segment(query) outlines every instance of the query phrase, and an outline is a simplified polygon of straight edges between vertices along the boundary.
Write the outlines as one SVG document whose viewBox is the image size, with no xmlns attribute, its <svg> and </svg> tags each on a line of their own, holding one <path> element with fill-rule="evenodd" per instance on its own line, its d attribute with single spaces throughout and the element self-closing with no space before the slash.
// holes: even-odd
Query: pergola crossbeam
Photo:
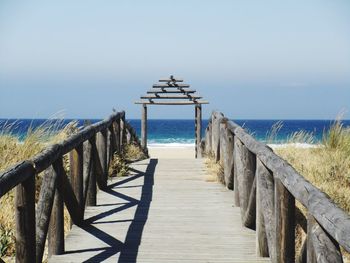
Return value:
<svg viewBox="0 0 350 263">
<path fill-rule="evenodd" d="M 154 105 L 192 105 L 205 104 L 209 104 L 209 102 L 207 101 L 148 101 L 150 100 L 146 101 L 146 100 L 144 101 L 136 101 L 135 104 L 139 104 Z"/>
<path fill-rule="evenodd" d="M 195 130 L 196 158 L 198 157 L 198 153 L 200 153 L 201 131 L 202 113 L 201 104 L 209 104 L 209 102 L 205 100 L 199 100 L 203 97 L 196 94 L 196 90 L 189 89 L 190 85 L 177 82 L 183 82 L 183 79 L 176 79 L 172 75 L 168 78 L 160 79 L 158 83 L 153 85 L 151 90 L 147 91 L 147 93 L 152 95 L 144 95 L 140 97 L 141 100 L 135 102 L 135 104 L 142 104 L 141 136 L 141 143 L 142 147 L 147 148 L 147 105 L 195 105 Z"/>
<path fill-rule="evenodd" d="M 142 96 L 139 98 L 144 99 L 188 99 L 192 100 L 201 99 L 202 97 L 197 95 L 193 95 L 189 94 L 185 95 L 175 95 L 159 94 L 155 94 L 153 95 L 148 95 Z"/>
<path fill-rule="evenodd" d="M 180 89 L 176 90 L 172 89 L 173 90 L 162 89 L 164 90 L 150 90 L 146 92 L 149 94 L 165 94 L 169 93 L 174 94 L 181 94 L 194 93 L 197 91 L 195 90 L 189 89 L 183 90 L 185 89 Z"/>
</svg>

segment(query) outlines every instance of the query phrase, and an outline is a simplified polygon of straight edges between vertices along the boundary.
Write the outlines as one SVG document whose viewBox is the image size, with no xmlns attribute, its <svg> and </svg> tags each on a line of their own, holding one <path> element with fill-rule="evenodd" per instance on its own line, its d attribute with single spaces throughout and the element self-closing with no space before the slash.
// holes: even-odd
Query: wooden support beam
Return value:
<svg viewBox="0 0 350 263">
<path fill-rule="evenodd" d="M 136 101 L 135 104 L 139 104 L 156 105 L 188 105 L 205 104 L 209 104 L 209 102 L 207 101 L 155 101 L 157 102 L 149 101 Z"/>
<path fill-rule="evenodd" d="M 49 257 L 52 255 L 59 255 L 64 253 L 64 217 L 63 198 L 62 193 L 56 189 L 62 189 L 63 185 L 63 177 L 64 175 L 62 171 L 63 169 L 63 162 L 61 157 L 53 165 L 53 171 L 57 174 L 56 183 L 57 188 L 56 188 L 53 205 L 51 213 L 49 228 L 48 235 L 48 251 Z"/>
<path fill-rule="evenodd" d="M 242 144 L 240 140 L 236 137 L 238 136 L 234 136 L 234 152 L 233 156 L 234 166 L 234 176 L 233 180 L 234 190 L 234 205 L 237 207 L 241 206 L 240 205 L 239 194 L 238 179 L 238 175 L 237 164 L 239 161 L 239 154 L 240 154 L 238 146 Z M 212 143 L 213 145 L 213 141 L 212 139 Z"/>
<path fill-rule="evenodd" d="M 155 84 L 151 87 L 156 88 L 188 88 L 191 86 L 187 84 L 186 84 L 168 83 L 170 84 Z"/>
<path fill-rule="evenodd" d="M 102 172 L 104 173 L 100 174 L 97 174 L 102 177 L 99 180 L 102 185 L 100 185 L 100 187 L 105 188 L 107 185 L 107 172 L 108 174 L 107 165 L 107 132 L 106 130 L 102 130 L 101 132 L 97 134 L 96 140 L 96 144 L 99 158 L 101 164 Z"/>
<path fill-rule="evenodd" d="M 233 157 L 234 139 L 234 135 L 227 128 L 226 121 L 224 122 L 226 123 L 222 123 L 223 127 L 222 142 L 223 140 L 223 156 L 224 176 L 225 184 L 227 188 L 232 190 L 233 188 L 233 175 L 234 171 L 233 162 Z M 220 140 L 221 142 L 221 137 Z"/>
<path fill-rule="evenodd" d="M 172 90 L 167 89 L 164 89 L 160 90 L 150 90 L 146 92 L 149 94 L 169 94 L 167 93 L 172 94 L 182 94 L 195 93 L 196 91 L 197 90 L 184 89 L 176 90 L 172 89 Z"/>
<path fill-rule="evenodd" d="M 160 79 L 159 82 L 183 82 L 183 79 L 168 78 L 162 78 L 164 79 Z"/>
<path fill-rule="evenodd" d="M 307 262 L 314 263 L 318 262 L 325 263 L 330 262 L 339 263 L 343 263 L 342 255 L 340 249 L 339 244 L 324 230 L 310 213 L 308 214 L 307 225 Z"/>
<path fill-rule="evenodd" d="M 123 150 L 125 146 L 124 144 L 125 144 L 126 135 L 125 128 L 125 112 L 123 112 L 122 116 L 120 118 L 120 144 L 121 150 Z"/>
<path fill-rule="evenodd" d="M 191 94 L 185 95 L 170 95 L 160 93 L 153 95 L 148 95 L 142 96 L 139 98 L 144 99 L 193 99 L 201 99 L 202 97 L 203 96 L 193 95 L 189 95 Z"/>
<path fill-rule="evenodd" d="M 91 139 L 90 137 L 89 143 L 91 147 L 90 157 L 91 159 L 90 164 L 89 175 L 88 173 L 89 178 L 87 187 L 86 200 L 86 206 L 96 206 L 97 202 L 96 201 L 96 194 L 97 190 L 96 183 L 96 176 L 97 172 L 95 163 L 96 157 L 95 159 L 95 155 L 99 154 L 96 151 L 96 147 L 94 147 L 96 144 L 96 135 L 94 135 Z"/>
<path fill-rule="evenodd" d="M 263 199 L 269 197 L 265 195 L 267 191 L 263 192 L 264 187 L 265 177 L 272 176 L 262 162 L 257 158 L 256 163 L 256 176 L 257 180 L 256 197 L 256 244 L 257 256 L 262 257 L 268 257 L 269 255 L 267 235 L 265 226 L 265 222 L 264 218 L 263 211 L 267 207 L 264 207 Z M 271 222 L 266 222 L 269 223 Z"/>
<path fill-rule="evenodd" d="M 36 236 L 35 229 L 36 231 L 35 214 L 35 175 L 34 170 L 28 171 L 30 174 L 28 178 L 24 181 L 18 185 L 16 187 L 15 203 L 16 205 L 15 215 L 16 219 L 16 262 L 24 262 L 26 263 L 35 262 L 36 256 Z"/>
<path fill-rule="evenodd" d="M 251 229 L 255 229 L 255 209 L 250 209 L 254 207 L 252 207 L 252 199 L 254 199 L 254 205 L 255 207 L 255 200 L 253 195 L 253 187 L 255 179 L 256 165 L 256 158 L 255 154 L 250 151 L 243 143 L 238 140 L 235 145 L 237 149 L 236 163 L 237 167 L 237 178 L 239 197 L 241 212 L 242 221 L 243 225 Z M 252 213 L 249 215 L 250 211 Z"/>
<path fill-rule="evenodd" d="M 280 179 L 275 178 L 275 215 L 276 239 L 275 243 L 276 247 L 276 261 L 279 262 L 290 263 L 295 262 L 295 199 L 292 194 L 288 191 L 282 183 Z"/>
<path fill-rule="evenodd" d="M 70 174 L 72 187 L 77 200 L 80 207 L 82 211 L 84 211 L 84 207 L 83 188 L 83 144 L 80 144 L 79 146 L 74 149 L 70 152 Z M 83 216 L 83 213 L 80 215 Z M 83 218 L 80 219 L 83 220 Z"/>
<path fill-rule="evenodd" d="M 58 174 L 51 165 L 50 167 L 45 170 L 41 187 L 38 201 L 36 211 L 36 262 L 42 262 L 44 251 L 49 225 L 51 214 L 52 209 L 54 201 L 56 185 Z"/>
<path fill-rule="evenodd" d="M 195 151 L 195 158 L 201 157 L 200 147 L 201 139 L 202 120 L 202 114 L 201 105 L 196 105 L 195 108 L 195 136 L 196 140 Z"/>
<path fill-rule="evenodd" d="M 142 106 L 142 111 L 141 128 L 141 145 L 143 149 L 147 148 L 147 106 L 148 105 L 144 104 Z"/>
</svg>

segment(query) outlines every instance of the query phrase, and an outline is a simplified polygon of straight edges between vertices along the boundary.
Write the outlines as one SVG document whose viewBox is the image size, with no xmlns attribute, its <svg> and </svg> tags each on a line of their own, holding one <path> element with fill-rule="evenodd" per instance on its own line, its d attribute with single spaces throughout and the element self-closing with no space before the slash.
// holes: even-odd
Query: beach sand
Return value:
<svg viewBox="0 0 350 263">
<path fill-rule="evenodd" d="M 190 159 L 195 158 L 195 150 L 194 146 L 173 147 L 154 147 L 150 146 L 148 147 L 150 158 L 174 159 Z"/>
</svg>

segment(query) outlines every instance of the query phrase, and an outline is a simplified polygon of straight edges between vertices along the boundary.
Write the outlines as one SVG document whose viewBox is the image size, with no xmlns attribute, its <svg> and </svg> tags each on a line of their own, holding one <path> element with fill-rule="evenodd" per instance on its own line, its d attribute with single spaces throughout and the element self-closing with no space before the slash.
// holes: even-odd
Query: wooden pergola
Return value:
<svg viewBox="0 0 350 263">
<path fill-rule="evenodd" d="M 196 159 L 198 156 L 201 139 L 202 115 L 202 104 L 209 104 L 209 102 L 201 99 L 203 98 L 196 94 L 196 90 L 190 89 L 190 85 L 183 83 L 183 79 L 176 79 L 172 75 L 168 78 L 162 79 L 159 80 L 159 83 L 153 85 L 151 90 L 147 91 L 147 95 L 141 96 L 140 101 L 136 101 L 135 104 L 142 104 L 141 135 L 141 143 L 142 147 L 147 148 L 147 105 L 195 105 L 195 153 Z"/>
</svg>

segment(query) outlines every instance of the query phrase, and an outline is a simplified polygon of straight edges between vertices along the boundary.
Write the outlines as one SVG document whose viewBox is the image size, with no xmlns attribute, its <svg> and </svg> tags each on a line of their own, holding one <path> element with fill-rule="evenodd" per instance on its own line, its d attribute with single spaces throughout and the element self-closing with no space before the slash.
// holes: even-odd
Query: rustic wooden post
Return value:
<svg viewBox="0 0 350 263">
<path fill-rule="evenodd" d="M 310 263 L 317 263 L 317 260 L 315 250 L 313 244 L 312 232 L 314 225 L 315 224 L 316 224 L 314 217 L 309 213 L 307 215 L 307 242 L 307 262 Z"/>
<path fill-rule="evenodd" d="M 70 174 L 72 187 L 80 208 L 81 208 L 81 212 L 82 211 L 84 211 L 83 187 L 83 144 L 81 144 L 78 146 L 70 152 Z M 83 212 L 82 212 L 80 220 L 83 220 Z"/>
<path fill-rule="evenodd" d="M 220 160 L 220 123 L 222 118 L 224 117 L 222 113 L 218 113 L 220 114 L 212 114 L 212 148 L 214 155 L 216 163 L 217 162 Z"/>
<path fill-rule="evenodd" d="M 120 142 L 121 152 L 123 151 L 125 144 L 124 146 L 125 138 L 125 112 L 123 112 L 121 113 L 120 122 Z"/>
<path fill-rule="evenodd" d="M 234 164 L 234 176 L 233 180 L 234 192 L 234 205 L 237 207 L 241 206 L 240 205 L 239 195 L 238 178 L 237 180 L 238 174 L 237 167 L 238 159 L 240 158 L 239 155 L 241 154 L 238 148 L 238 145 L 242 144 L 238 138 L 236 137 L 238 136 L 234 136 L 234 154 L 233 158 Z"/>
<path fill-rule="evenodd" d="M 16 262 L 36 262 L 36 239 L 35 208 L 35 174 L 34 169 L 30 169 L 32 170 L 26 171 L 31 174 L 25 181 L 20 184 L 16 186 L 16 193 L 15 198 L 16 208 L 15 212 L 16 222 Z"/>
<path fill-rule="evenodd" d="M 324 263 L 329 262 L 339 263 L 343 263 L 342 255 L 340 249 L 339 245 L 322 227 L 310 213 L 308 213 L 307 224 L 307 262 L 313 263 L 320 262 Z"/>
<path fill-rule="evenodd" d="M 255 198 L 255 196 L 255 192 L 252 192 L 252 189 L 255 177 L 256 165 L 256 156 L 239 140 L 237 140 L 235 146 L 237 149 L 236 163 L 237 179 L 237 187 L 239 195 L 239 200 L 243 225 L 250 228 L 255 228 L 255 199 L 253 203 L 252 202 L 251 196 Z M 248 207 L 250 202 L 254 207 Z"/>
<path fill-rule="evenodd" d="M 148 105 L 144 104 L 142 106 L 142 111 L 141 128 L 141 145 L 143 149 L 147 148 L 147 106 Z"/>
<path fill-rule="evenodd" d="M 219 124 L 219 150 L 220 162 L 223 167 L 224 167 L 225 162 L 226 144 L 226 124 L 228 120 L 227 118 L 222 118 Z"/>
<path fill-rule="evenodd" d="M 195 151 L 195 158 L 201 157 L 200 146 L 201 142 L 201 138 L 202 120 L 202 115 L 201 106 L 202 105 L 199 104 L 195 105 L 195 136 L 196 140 Z"/>
<path fill-rule="evenodd" d="M 212 129 L 211 120 L 210 120 L 208 125 L 206 129 L 205 138 L 205 152 L 208 156 L 209 155 L 212 153 L 212 145 L 211 147 L 212 139 L 212 135 L 211 131 Z"/>
<path fill-rule="evenodd" d="M 45 243 L 47 236 L 49 225 L 51 215 L 54 202 L 58 173 L 56 171 L 53 166 L 49 166 L 45 171 L 42 181 L 38 202 L 36 206 L 36 261 L 41 263 L 43 256 L 45 247 Z"/>
<path fill-rule="evenodd" d="M 234 152 L 233 154 L 234 148 L 234 136 L 230 130 L 226 129 L 226 146 L 225 151 L 226 155 L 225 159 L 226 159 L 224 168 L 225 178 L 225 183 L 228 189 L 229 189 L 233 190 L 233 186 L 234 166 Z"/>
<path fill-rule="evenodd" d="M 115 128 L 114 128 L 116 124 L 114 120 L 111 125 L 110 125 L 108 129 L 109 139 L 109 145 L 110 145 L 108 149 L 109 149 L 108 164 L 108 168 L 110 162 L 113 158 L 113 156 L 117 149 L 116 144 L 116 143 Z"/>
<path fill-rule="evenodd" d="M 262 194 L 263 183 L 262 178 L 264 176 L 270 176 L 269 172 L 262 162 L 257 158 L 256 165 L 256 176 L 257 180 L 256 197 L 256 245 L 257 255 L 261 257 L 268 257 L 269 255 L 268 244 L 263 213 L 263 209 L 265 209 L 263 205 L 262 199 L 267 197 Z"/>
<path fill-rule="evenodd" d="M 120 117 L 115 121 L 114 130 L 115 136 L 116 150 L 118 153 L 119 155 L 121 152 L 120 135 Z"/>
<path fill-rule="evenodd" d="M 295 262 L 295 199 L 291 193 L 289 192 L 278 178 L 275 178 L 275 212 L 276 242 L 275 240 L 276 248 L 276 258 L 277 262 Z"/>
<path fill-rule="evenodd" d="M 101 163 L 102 169 L 102 173 L 103 171 L 102 177 L 100 181 L 102 182 L 102 188 L 106 188 L 107 184 L 108 171 L 107 168 L 107 131 L 105 130 L 103 130 L 97 134 L 96 140 L 96 144 L 100 161 Z"/>
<path fill-rule="evenodd" d="M 53 168 L 57 176 L 56 187 L 54 201 L 52 210 L 51 214 L 49 230 L 48 235 L 48 251 L 49 257 L 52 255 L 59 255 L 64 253 L 64 214 L 63 197 L 62 193 L 56 189 L 63 189 L 63 175 L 62 171 L 63 169 L 63 165 L 62 158 L 60 158 L 53 164 Z"/>
<path fill-rule="evenodd" d="M 96 194 L 97 190 L 96 183 L 96 172 L 97 174 L 95 162 L 96 158 L 93 156 L 99 153 L 95 152 L 93 145 L 95 145 L 96 141 L 96 135 L 95 135 L 90 138 L 89 142 L 91 146 L 91 157 L 92 157 L 90 170 L 88 187 L 86 199 L 86 205 L 89 206 L 96 206 Z"/>
</svg>

